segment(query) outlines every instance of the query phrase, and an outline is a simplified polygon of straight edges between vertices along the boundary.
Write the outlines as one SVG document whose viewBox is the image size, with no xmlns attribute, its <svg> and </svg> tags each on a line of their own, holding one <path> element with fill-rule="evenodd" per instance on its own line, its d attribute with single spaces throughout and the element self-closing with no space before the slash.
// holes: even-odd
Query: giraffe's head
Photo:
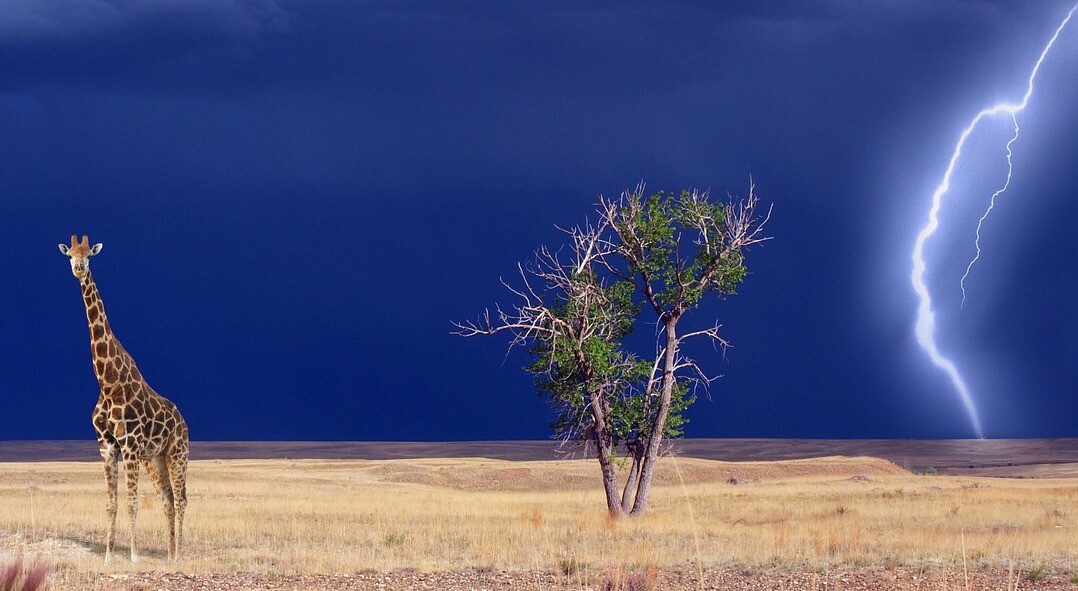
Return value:
<svg viewBox="0 0 1078 591">
<path fill-rule="evenodd" d="M 88 237 L 84 235 L 81 242 L 77 242 L 77 235 L 71 235 L 71 245 L 58 244 L 59 249 L 62 253 L 70 258 L 70 262 L 73 275 L 81 281 L 86 276 L 89 271 L 89 259 L 100 252 L 103 246 L 100 242 L 90 247 Z"/>
</svg>

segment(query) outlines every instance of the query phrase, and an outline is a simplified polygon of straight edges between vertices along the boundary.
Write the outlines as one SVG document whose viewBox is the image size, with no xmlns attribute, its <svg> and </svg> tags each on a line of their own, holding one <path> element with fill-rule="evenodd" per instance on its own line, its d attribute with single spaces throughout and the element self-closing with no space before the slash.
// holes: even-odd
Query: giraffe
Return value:
<svg viewBox="0 0 1078 591">
<path fill-rule="evenodd" d="M 94 371 L 100 386 L 100 395 L 92 417 L 104 466 L 108 491 L 107 515 L 109 522 L 105 553 L 105 564 L 110 562 L 113 550 L 118 500 L 118 461 L 122 457 L 125 476 L 128 512 L 130 519 L 130 552 L 132 564 L 139 562 L 136 547 L 137 490 L 140 464 L 147 472 L 162 497 L 168 526 L 168 559 L 174 561 L 180 558 L 183 523 L 186 506 L 186 475 L 189 447 L 188 428 L 175 404 L 155 392 L 144 379 L 130 356 L 113 334 L 106 316 L 103 303 L 89 269 L 89 259 L 101 251 L 102 243 L 90 246 L 86 235 L 79 244 L 73 234 L 70 245 L 58 244 L 60 251 L 70 258 L 72 273 L 80 281 L 89 328 Z"/>
</svg>

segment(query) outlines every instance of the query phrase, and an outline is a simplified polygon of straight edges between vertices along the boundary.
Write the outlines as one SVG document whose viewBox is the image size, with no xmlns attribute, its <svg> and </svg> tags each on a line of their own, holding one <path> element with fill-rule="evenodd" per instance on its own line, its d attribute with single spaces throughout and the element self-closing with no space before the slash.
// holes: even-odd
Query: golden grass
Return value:
<svg viewBox="0 0 1078 591">
<path fill-rule="evenodd" d="M 860 565 L 1031 569 L 1040 566 L 1078 573 L 1078 482 L 1071 479 L 1025 480 L 912 475 L 878 459 L 834 458 L 808 461 L 736 464 L 684 458 L 665 458 L 648 516 L 615 522 L 608 519 L 594 461 L 512 462 L 477 459 L 365 461 L 199 461 L 191 463 L 185 559 L 178 567 L 165 562 L 165 520 L 151 483 L 142 476 L 139 527 L 141 564 L 132 567 L 126 558 L 128 523 L 122 499 L 118 525 L 118 560 L 105 568 L 101 545 L 105 531 L 105 491 L 101 465 L 93 463 L 0 463 L 0 561 L 17 554 L 42 555 L 68 578 L 106 570 L 181 570 L 185 572 L 344 573 L 366 570 L 540 569 L 571 575 L 580 570 L 720 567 L 815 569 Z M 730 475 L 738 475 L 745 484 L 727 484 Z"/>
</svg>

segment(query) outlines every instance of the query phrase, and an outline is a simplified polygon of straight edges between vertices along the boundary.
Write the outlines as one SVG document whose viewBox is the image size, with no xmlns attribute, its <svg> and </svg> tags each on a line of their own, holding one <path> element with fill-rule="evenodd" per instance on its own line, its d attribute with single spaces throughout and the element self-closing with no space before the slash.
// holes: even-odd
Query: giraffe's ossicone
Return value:
<svg viewBox="0 0 1078 591">
<path fill-rule="evenodd" d="M 101 251 L 102 243 L 90 246 L 87 235 L 79 243 L 73 234 L 70 245 L 58 244 L 60 251 L 70 258 L 72 273 L 80 282 L 89 328 L 94 371 L 100 386 L 100 395 L 92 417 L 105 469 L 108 491 L 107 513 L 109 524 L 105 547 L 105 563 L 109 562 L 113 551 L 118 500 L 118 462 L 122 460 L 124 466 L 128 510 L 131 522 L 130 553 L 132 562 L 138 562 L 136 546 L 137 491 L 140 465 L 146 470 L 163 500 L 168 526 L 168 558 L 177 561 L 180 556 L 184 515 L 187 503 L 186 476 L 189 451 L 188 427 L 174 403 L 155 392 L 146 382 L 130 356 L 113 334 L 107 318 L 102 300 L 90 272 L 89 259 Z"/>
</svg>

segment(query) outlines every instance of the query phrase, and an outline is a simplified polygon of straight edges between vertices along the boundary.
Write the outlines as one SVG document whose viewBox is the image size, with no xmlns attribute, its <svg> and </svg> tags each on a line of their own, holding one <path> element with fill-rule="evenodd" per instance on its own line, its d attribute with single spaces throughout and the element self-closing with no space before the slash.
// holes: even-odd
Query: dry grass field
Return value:
<svg viewBox="0 0 1078 591">
<path fill-rule="evenodd" d="M 648 516 L 614 522 L 606 518 L 596 465 L 590 460 L 516 461 L 482 459 L 320 460 L 199 460 L 191 464 L 185 558 L 179 566 L 165 562 L 165 523 L 159 500 L 144 476 L 139 524 L 141 563 L 135 567 L 126 560 L 127 526 L 122 503 L 118 527 L 119 559 L 107 567 L 102 563 L 105 495 L 101 466 L 93 462 L 0 463 L 0 562 L 21 554 L 53 565 L 52 588 L 180 588 L 166 582 L 173 576 L 245 573 L 255 581 L 246 586 L 210 585 L 206 588 L 305 588 L 303 576 L 356 573 L 384 581 L 353 588 L 426 588 L 424 572 L 468 572 L 489 583 L 461 588 L 502 588 L 495 581 L 509 573 L 534 573 L 532 588 L 613 588 L 611 573 L 663 573 L 692 580 L 677 588 L 702 588 L 713 573 L 733 573 L 746 581 L 765 575 L 761 588 L 808 588 L 766 583 L 807 574 L 829 589 L 823 573 L 869 572 L 924 582 L 937 572 L 948 589 L 984 588 L 1039 588 L 1078 588 L 1078 479 L 1016 479 L 912 474 L 888 461 L 865 457 L 734 463 L 681 457 L 663 461 Z M 142 584 L 145 571 L 157 572 Z"/>
</svg>

